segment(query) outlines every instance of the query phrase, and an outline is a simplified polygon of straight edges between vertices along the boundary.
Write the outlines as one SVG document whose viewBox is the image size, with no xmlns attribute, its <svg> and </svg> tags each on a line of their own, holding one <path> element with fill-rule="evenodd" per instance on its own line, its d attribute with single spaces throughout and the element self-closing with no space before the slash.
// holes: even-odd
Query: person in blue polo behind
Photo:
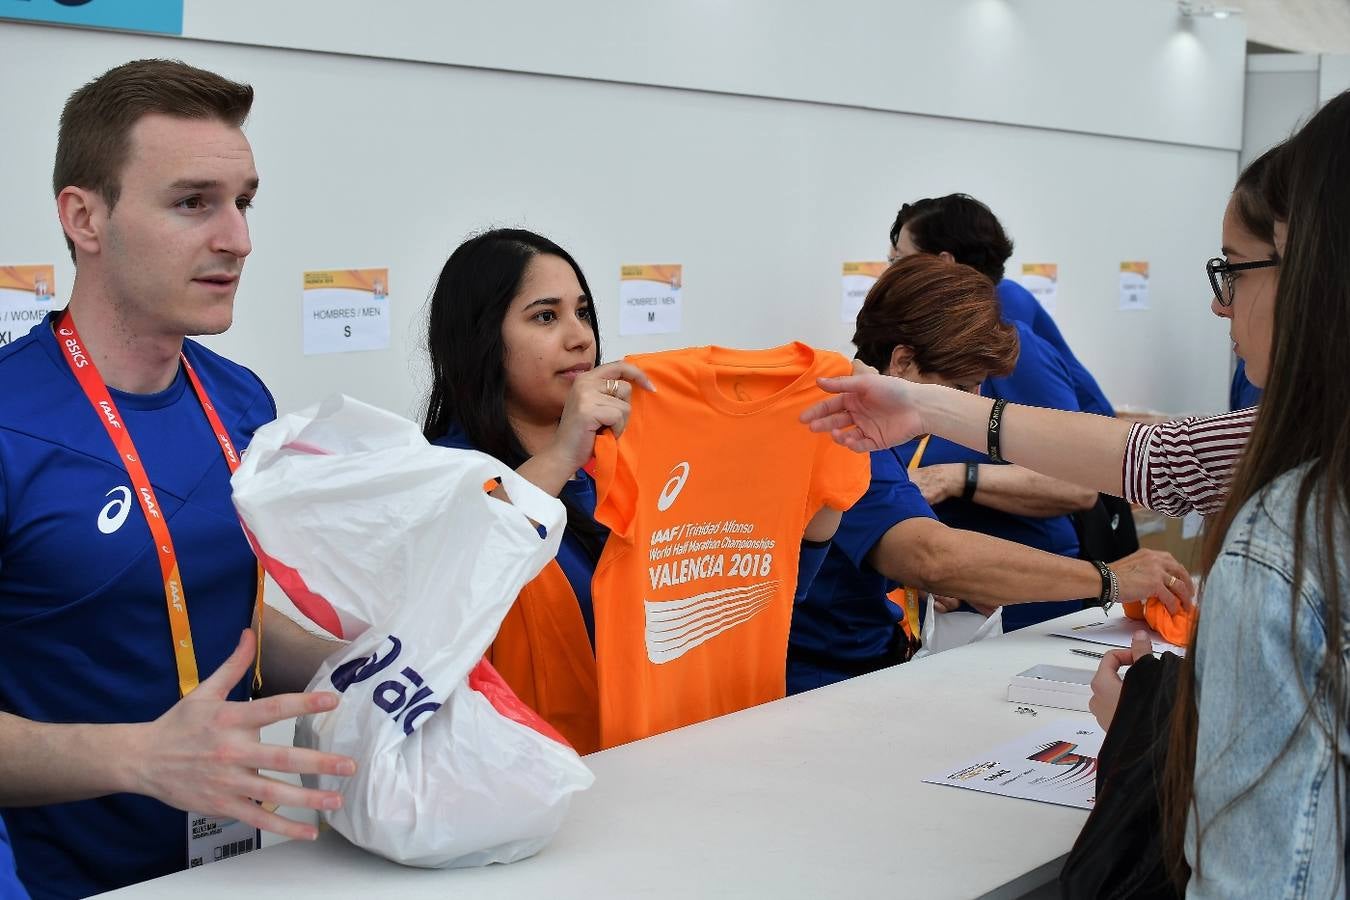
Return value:
<svg viewBox="0 0 1350 900">
<path fill-rule="evenodd" d="M 979 390 L 984 396 L 1032 406 L 1115 415 L 1097 383 L 1072 354 L 1049 315 L 1025 289 L 1003 277 L 1004 266 L 1013 246 L 996 217 L 986 206 L 963 194 L 923 200 L 903 205 L 891 229 L 891 258 L 927 253 L 972 266 L 996 284 L 1002 318 L 1018 331 L 1020 350 L 1012 373 L 985 379 Z M 979 464 L 981 475 L 992 467 L 978 454 L 935 437 L 925 448 L 915 477 L 940 518 L 950 526 L 978 531 L 1063 556 L 1078 557 L 1079 538 L 1071 515 L 1093 510 L 1097 502 L 1096 493 L 1048 478 L 1024 482 L 1029 489 L 1016 497 L 988 498 L 983 502 L 959 497 L 957 471 L 968 464 Z M 1066 601 L 1006 608 L 1003 614 L 1003 630 L 1010 631 L 1081 609 L 1081 603 Z M 918 450 L 917 441 L 897 449 L 907 466 Z M 1037 327 L 1052 335 L 1060 347 L 1035 332 Z"/>
<path fill-rule="evenodd" d="M 1045 552 L 973 531 L 950 527 L 937 519 L 907 471 L 904 455 L 887 448 L 871 453 L 871 483 L 865 495 L 844 513 L 835 536 L 825 547 L 804 543 L 789 642 L 787 676 L 788 693 L 801 692 L 906 661 L 914 649 L 922 607 L 895 589 L 904 584 L 915 592 L 927 591 L 980 603 L 986 608 L 1005 605 L 1004 614 L 1039 602 L 1098 596 L 1104 585 L 1094 563 Z M 990 374 L 1009 372 L 1017 355 L 1019 329 L 1002 321 L 991 282 L 972 268 L 921 253 L 893 264 L 877 281 L 860 311 L 854 336 L 859 361 L 892 376 L 942 383 L 970 390 Z M 1143 550 L 1110 565 L 1120 584 L 1121 597 L 1141 599 L 1162 589 L 1168 578 L 1184 576 L 1186 570 L 1167 554 Z M 985 463 L 977 484 L 966 486 L 964 465 L 957 494 L 969 492 L 977 501 L 996 502 L 1038 492 L 1041 477 L 1017 466 L 992 466 Z"/>
<path fill-rule="evenodd" d="M 902 206 L 890 231 L 891 259 L 921 251 L 944 256 L 977 268 L 994 282 L 1005 321 L 1024 323 L 1060 357 L 1072 385 L 1076 403 L 1073 409 L 1113 417 L 1114 409 L 1095 379 L 1076 357 L 1050 314 L 1028 290 L 1014 280 L 1005 277 L 1005 265 L 1013 250 L 1013 245 L 999 221 L 988 207 L 963 193 L 943 197 L 922 199 Z"/>
</svg>

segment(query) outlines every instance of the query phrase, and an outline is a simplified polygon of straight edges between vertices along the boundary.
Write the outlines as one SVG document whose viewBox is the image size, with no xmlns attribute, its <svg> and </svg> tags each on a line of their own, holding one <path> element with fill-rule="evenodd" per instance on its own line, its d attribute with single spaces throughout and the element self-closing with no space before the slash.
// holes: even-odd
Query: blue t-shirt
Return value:
<svg viewBox="0 0 1350 900">
<path fill-rule="evenodd" d="M 591 585 L 596 563 L 581 541 L 569 530 L 565 529 L 556 559 L 577 598 L 589 638 L 593 648 L 595 629 Z M 563 487 L 559 497 L 593 519 L 596 506 L 596 486 L 593 478 L 583 470 L 579 470 Z M 458 449 L 477 450 L 459 425 L 453 425 L 446 434 L 432 441 L 435 445 Z"/>
<path fill-rule="evenodd" d="M 1021 322 L 1029 326 L 1032 332 L 1055 349 L 1064 363 L 1074 390 L 1078 410 L 1114 417 L 1114 409 L 1094 378 L 1075 356 L 1051 316 L 1029 291 L 1017 282 L 1004 278 L 996 287 L 1004 320 L 1011 322 Z"/>
<path fill-rule="evenodd" d="M 178 682 L 156 549 L 139 504 L 131 496 L 130 480 L 102 424 L 59 352 L 49 317 L 0 354 L 0 458 L 0 710 L 38 722 L 131 723 L 153 721 L 178 701 Z M 228 467 L 197 398 L 181 369 L 168 389 L 150 396 L 111 392 L 148 473 L 172 535 L 181 570 L 199 672 L 204 679 L 229 657 L 254 614 L 256 564 L 232 506 Z M 148 797 L 120 794 L 85 801 L 4 810 L 21 876 L 34 898 L 89 895 L 184 869 L 187 858 L 187 815 Z M 188 340 L 183 347 L 238 449 L 246 447 L 256 428 L 276 417 L 273 399 L 255 374 Z M 233 700 L 249 697 L 247 677 L 230 693 Z"/>
<path fill-rule="evenodd" d="M 0 818 L 0 900 L 26 900 L 29 896 L 19 881 L 15 867 L 15 863 L 4 821 Z"/>
<path fill-rule="evenodd" d="M 1257 405 L 1260 401 L 1263 391 L 1251 383 L 1245 375 L 1245 360 L 1238 358 L 1230 389 L 1230 411 L 1245 409 Z"/>
<path fill-rule="evenodd" d="M 984 396 L 1020 404 L 1079 412 L 1072 376 L 1061 355 L 1048 343 L 1035 335 L 1027 324 L 1013 319 L 1020 343 L 1020 351 L 1015 370 L 1009 376 L 985 380 L 981 390 Z M 1015 516 L 954 497 L 934 508 L 940 520 L 951 527 L 972 530 L 1064 556 L 1077 557 L 1079 548 L 1076 532 L 1068 515 L 1048 517 Z M 1003 610 L 1003 630 L 1010 631 L 1081 609 L 1079 601 L 1064 601 L 1008 605 Z M 935 437 L 931 440 L 921 464 L 988 462 L 987 456 Z M 917 445 L 915 441 L 896 449 L 906 465 Z"/>
<path fill-rule="evenodd" d="M 795 604 L 789 637 L 788 693 L 795 693 L 847 678 L 856 663 L 886 657 L 903 612 L 885 596 L 897 586 L 866 563 L 866 557 L 891 527 L 912 517 L 935 517 L 918 488 L 913 485 L 893 450 L 871 452 L 871 481 L 867 492 L 843 515 L 826 556 L 804 599 Z M 807 652 L 812 660 L 793 659 L 793 650 Z M 838 660 L 842 670 L 830 670 L 829 660 Z"/>
</svg>

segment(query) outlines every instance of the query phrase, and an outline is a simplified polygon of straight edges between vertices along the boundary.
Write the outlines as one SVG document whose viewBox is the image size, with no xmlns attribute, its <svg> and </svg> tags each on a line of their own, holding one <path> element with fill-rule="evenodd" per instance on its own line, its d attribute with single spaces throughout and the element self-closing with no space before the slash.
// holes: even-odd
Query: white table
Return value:
<svg viewBox="0 0 1350 900">
<path fill-rule="evenodd" d="M 920 779 L 1061 717 L 1083 722 L 1088 714 L 1040 708 L 1036 717 L 1019 714 L 1004 698 L 1009 677 L 1038 662 L 1091 668 L 1093 661 L 1068 654 L 1078 642 L 1048 636 L 1046 624 L 597 754 L 588 759 L 597 777 L 593 789 L 575 796 L 571 813 L 554 842 L 535 858 L 506 866 L 436 871 L 403 868 L 366 853 L 329 831 L 317 843 L 287 842 L 232 860 L 147 882 L 115 893 L 126 898 L 284 897 L 288 899 L 345 897 L 542 897 L 584 900 L 606 897 L 1017 897 L 1054 879 L 1087 814 L 1081 810 L 920 783 Z M 1100 611 L 1087 611 L 1054 621 L 1054 627 L 1101 618 Z"/>
</svg>

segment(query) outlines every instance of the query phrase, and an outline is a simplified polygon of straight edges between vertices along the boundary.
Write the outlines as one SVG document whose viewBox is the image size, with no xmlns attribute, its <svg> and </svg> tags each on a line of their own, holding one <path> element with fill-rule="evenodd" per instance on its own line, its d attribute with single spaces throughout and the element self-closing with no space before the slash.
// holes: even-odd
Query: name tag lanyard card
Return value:
<svg viewBox="0 0 1350 900">
<path fill-rule="evenodd" d="M 106 430 L 126 470 L 156 546 L 160 567 L 181 697 L 187 695 L 200 684 L 181 575 L 170 532 L 140 456 L 107 387 L 83 345 L 68 309 L 59 315 L 54 324 L 58 344 L 74 376 Z M 190 812 L 187 819 L 188 867 L 225 859 L 256 848 L 261 841 L 258 829 L 230 818 L 207 816 Z M 186 356 L 180 353 L 180 361 L 216 438 L 231 474 L 238 468 L 239 460 L 228 433 Z M 262 623 L 263 571 L 259 565 L 256 579 L 255 616 L 260 632 Z M 254 686 L 261 686 L 260 641 L 254 669 Z"/>
</svg>

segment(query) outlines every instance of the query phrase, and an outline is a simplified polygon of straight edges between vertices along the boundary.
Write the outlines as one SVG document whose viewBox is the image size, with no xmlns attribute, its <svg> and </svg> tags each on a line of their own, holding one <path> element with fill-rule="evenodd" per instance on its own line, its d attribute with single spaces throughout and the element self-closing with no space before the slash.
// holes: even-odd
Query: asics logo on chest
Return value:
<svg viewBox="0 0 1350 900">
<path fill-rule="evenodd" d="M 97 525 L 100 532 L 107 535 L 117 532 L 127 520 L 131 510 L 132 493 L 130 488 L 126 486 L 118 486 L 109 491 L 105 496 L 114 497 L 102 507 L 97 518 Z"/>
<path fill-rule="evenodd" d="M 657 501 L 658 510 L 664 512 L 671 507 L 681 492 L 689 476 L 690 466 L 688 462 L 681 462 L 674 467 L 661 491 Z"/>
</svg>

